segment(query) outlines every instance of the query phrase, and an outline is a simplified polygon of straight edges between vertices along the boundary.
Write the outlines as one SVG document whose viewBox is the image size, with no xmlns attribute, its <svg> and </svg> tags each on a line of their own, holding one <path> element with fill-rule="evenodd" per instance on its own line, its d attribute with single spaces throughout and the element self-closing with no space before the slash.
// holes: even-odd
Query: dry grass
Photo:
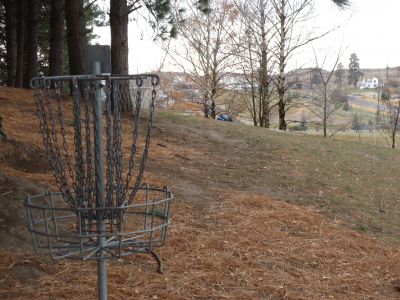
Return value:
<svg viewBox="0 0 400 300">
<path fill-rule="evenodd" d="M 355 182 L 355 187 L 349 185 L 348 177 L 364 179 L 361 162 L 368 161 L 380 172 L 390 176 L 395 168 L 388 168 L 389 159 L 399 160 L 397 154 L 357 145 L 352 148 L 344 142 L 317 143 L 319 138 L 280 134 L 231 124 L 225 124 L 164 113 L 157 119 L 152 146 L 152 153 L 146 178 L 152 185 L 170 185 L 176 197 L 172 210 L 173 214 L 169 237 L 165 246 L 159 250 L 165 265 L 165 275 L 156 274 L 156 264 L 149 256 L 140 255 L 108 263 L 110 299 L 383 299 L 398 299 L 400 295 L 400 254 L 397 248 L 363 233 L 348 229 L 348 224 L 335 217 L 352 216 L 366 192 L 374 198 L 375 192 L 367 185 Z M 2 249 L 0 253 L 0 299 L 91 299 L 96 297 L 96 264 L 86 262 L 62 261 L 56 264 L 28 253 L 17 253 Z M 6 134 L 22 144 L 32 143 L 39 152 L 42 148 L 30 92 L 0 88 L 0 113 L 3 117 Z M 3 173 L 47 185 L 54 185 L 51 171 L 39 169 L 30 173 L 17 168 L 8 160 L 1 160 L 0 166 Z M 379 189 L 395 199 L 395 193 L 390 183 L 378 182 Z M 364 220 L 376 203 L 366 203 L 359 211 L 359 220 Z M 274 195 L 285 200 L 292 200 L 315 208 L 309 208 L 273 199 L 266 195 Z M 398 226 L 385 221 L 384 225 L 393 230 Z M 276 161 L 272 158 L 279 154 L 281 159 Z M 363 152 L 360 162 L 354 161 Z M 348 184 L 352 190 L 343 190 Z M 362 193 L 359 202 L 356 193 Z M 329 219 L 325 213 L 331 211 Z"/>
</svg>

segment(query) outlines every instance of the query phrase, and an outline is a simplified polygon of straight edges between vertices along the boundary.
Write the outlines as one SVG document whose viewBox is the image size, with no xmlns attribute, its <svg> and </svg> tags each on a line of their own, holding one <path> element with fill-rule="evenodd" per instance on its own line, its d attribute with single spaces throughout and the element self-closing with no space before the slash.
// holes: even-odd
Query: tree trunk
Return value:
<svg viewBox="0 0 400 300">
<path fill-rule="evenodd" d="M 17 6 L 13 0 L 5 0 L 6 24 L 6 42 L 7 58 L 6 56 L 7 64 L 7 86 L 16 86 L 16 78 L 17 56 L 17 16 L 16 14 L 17 10 Z"/>
<path fill-rule="evenodd" d="M 26 52 L 26 68 L 24 78 L 24 87 L 29 89 L 29 83 L 31 79 L 37 75 L 38 55 L 37 57 L 38 47 L 38 9 L 39 7 L 38 0 L 30 0 L 28 6 L 28 10 L 26 26 L 27 37 Z"/>
<path fill-rule="evenodd" d="M 216 105 L 214 100 L 212 100 L 211 103 L 211 118 L 215 120 L 216 116 Z"/>
<path fill-rule="evenodd" d="M 211 72 L 211 83 L 210 81 L 211 87 L 211 93 L 210 97 L 211 103 L 211 118 L 214 119 L 216 118 L 216 107 L 217 87 L 218 84 L 217 79 L 217 75 L 216 71 L 217 67 L 215 63 L 216 61 L 216 57 L 214 54 L 213 59 L 213 68 Z"/>
<path fill-rule="evenodd" d="M 279 91 L 278 90 L 279 96 L 278 106 L 279 110 L 279 130 L 283 130 L 286 131 L 287 127 L 285 116 L 286 111 L 285 110 L 284 93 L 279 93 Z"/>
<path fill-rule="evenodd" d="M 62 70 L 63 61 L 64 29 L 63 6 L 63 0 L 51 0 L 50 30 L 50 38 L 49 61 L 49 76 L 57 76 L 62 75 L 63 71 Z"/>
<path fill-rule="evenodd" d="M 264 126 L 265 128 L 269 128 L 270 126 L 270 108 L 269 101 L 265 101 L 264 103 L 263 114 L 264 122 Z"/>
<path fill-rule="evenodd" d="M 279 13 L 280 24 L 279 51 L 279 70 L 278 79 L 277 90 L 279 97 L 278 103 L 279 113 L 279 130 L 286 130 L 287 125 L 285 119 L 286 110 L 285 103 L 285 72 L 286 56 L 285 52 L 286 38 L 286 23 L 285 6 L 286 2 L 283 0 L 281 2 L 281 10 Z"/>
<path fill-rule="evenodd" d="M 15 87 L 23 87 L 24 64 L 25 36 L 25 22 L 26 8 L 26 4 L 27 4 L 25 0 L 18 0 L 17 9 L 18 20 L 17 33 L 17 55 L 16 76 L 16 80 Z"/>
<path fill-rule="evenodd" d="M 260 13 L 261 37 L 261 43 L 260 47 L 261 53 L 261 57 L 259 73 L 259 93 L 261 105 L 261 110 L 260 127 L 269 128 L 270 118 L 269 114 L 270 114 L 268 94 L 269 85 L 267 59 L 267 53 L 266 30 L 265 26 L 267 20 L 265 12 L 265 2 L 262 0 L 260 2 Z"/>
<path fill-rule="evenodd" d="M 66 0 L 65 3 L 65 13 L 67 29 L 68 45 L 69 67 L 71 75 L 78 75 L 86 73 L 86 40 L 85 23 L 85 19 L 83 5 L 83 0 Z"/>
<path fill-rule="evenodd" d="M 128 21 L 127 0 L 110 0 L 110 17 L 111 39 L 111 65 L 113 74 L 128 74 Z"/>
<path fill-rule="evenodd" d="M 208 104 L 209 100 L 208 93 L 207 91 L 204 95 L 203 102 L 203 110 L 204 116 L 205 118 L 209 118 L 210 113 L 210 109 Z"/>
<path fill-rule="evenodd" d="M 250 110 L 253 120 L 253 124 L 256 128 L 258 125 L 257 111 L 256 104 L 256 93 L 254 81 L 254 73 L 252 51 L 252 44 L 250 39 L 248 36 L 247 41 L 247 49 L 249 56 L 249 60 L 251 71 L 251 97 L 252 103 L 251 101 L 252 106 Z"/>
<path fill-rule="evenodd" d="M 4 131 L 2 123 L 2 118 L 0 114 L 0 141 L 5 140 L 7 139 L 6 135 Z"/>
<path fill-rule="evenodd" d="M 253 85 L 252 86 L 252 112 L 253 124 L 256 128 L 258 125 L 256 109 L 256 104 L 255 93 Z"/>
<path fill-rule="evenodd" d="M 110 17 L 111 39 L 111 63 L 112 73 L 125 75 L 129 73 L 128 66 L 128 13 L 127 0 L 110 0 Z M 125 89 L 120 94 L 125 96 L 120 98 L 121 104 L 121 109 L 124 111 L 131 111 L 133 107 L 129 96 L 128 98 L 129 86 L 122 86 L 121 89 Z"/>
<path fill-rule="evenodd" d="M 323 120 L 323 130 L 324 138 L 328 137 L 327 136 L 327 86 L 324 82 L 324 103 Z"/>
<path fill-rule="evenodd" d="M 210 109 L 211 118 L 214 119 L 216 118 L 216 101 L 215 103 L 216 97 L 216 90 L 215 86 L 214 86 L 211 92 L 211 98 L 210 96 L 211 104 L 211 111 Z"/>
<path fill-rule="evenodd" d="M 396 114 L 395 118 L 394 123 L 392 134 L 392 147 L 394 150 L 396 142 L 396 137 L 397 127 L 399 123 L 400 111 L 400 103 L 398 103 L 397 106 Z"/>
</svg>

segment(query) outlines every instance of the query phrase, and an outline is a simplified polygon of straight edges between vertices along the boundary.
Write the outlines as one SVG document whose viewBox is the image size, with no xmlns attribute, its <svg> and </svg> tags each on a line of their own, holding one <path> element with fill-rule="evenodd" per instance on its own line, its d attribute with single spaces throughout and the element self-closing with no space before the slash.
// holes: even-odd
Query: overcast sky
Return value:
<svg viewBox="0 0 400 300">
<path fill-rule="evenodd" d="M 341 59 L 343 65 L 347 67 L 350 54 L 354 52 L 359 56 L 361 68 L 384 68 L 387 64 L 391 67 L 400 66 L 400 0 L 352 0 L 352 7 L 344 11 L 339 10 L 331 4 L 329 0 L 315 0 L 315 16 L 309 25 L 316 32 L 325 32 L 334 27 L 338 27 L 335 31 L 312 45 L 321 61 L 324 57 L 328 58 L 324 67 L 328 69 L 341 48 L 343 52 Z M 132 21 L 129 26 L 129 65 L 130 73 L 143 72 L 148 72 L 159 68 L 164 55 L 159 46 L 152 42 L 151 29 Z M 288 67 L 314 66 L 313 49 L 309 47 L 304 49 L 294 57 Z M 110 44 L 109 27 L 104 28 L 96 28 L 95 33 L 101 36 L 96 42 L 100 44 Z M 171 66 L 166 64 L 162 70 L 175 69 Z"/>
<path fill-rule="evenodd" d="M 325 52 L 337 50 L 342 42 L 345 50 L 342 61 L 345 66 L 347 66 L 350 53 L 356 52 L 360 60 L 360 64 L 362 68 L 382 68 L 387 66 L 400 66 L 400 41 L 399 37 L 400 23 L 400 0 L 352 0 L 352 5 L 350 9 L 346 11 L 339 11 L 330 4 L 328 0 L 317 0 L 315 6 L 315 11 L 317 15 L 317 24 L 321 24 L 322 29 L 328 29 L 333 23 L 341 27 L 324 40 L 319 41 L 320 54 L 322 54 L 325 45 Z"/>
</svg>

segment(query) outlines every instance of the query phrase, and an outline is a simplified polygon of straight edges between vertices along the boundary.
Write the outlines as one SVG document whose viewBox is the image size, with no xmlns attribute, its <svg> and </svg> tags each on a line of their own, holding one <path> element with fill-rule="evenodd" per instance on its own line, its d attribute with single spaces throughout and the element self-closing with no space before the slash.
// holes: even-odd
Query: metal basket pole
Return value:
<svg viewBox="0 0 400 300">
<path fill-rule="evenodd" d="M 97 213 L 98 247 L 99 251 L 98 270 L 98 295 L 100 300 L 107 300 L 107 273 L 104 248 L 105 244 L 105 231 L 104 209 L 105 205 L 104 194 L 104 180 L 103 176 L 104 172 L 103 160 L 102 127 L 102 102 L 97 91 L 94 93 L 95 101 L 94 105 L 95 113 L 94 111 L 95 143 L 95 158 L 96 164 L 95 168 L 96 172 L 96 181 Z M 95 89 L 98 89 L 98 82 L 95 82 Z"/>
</svg>

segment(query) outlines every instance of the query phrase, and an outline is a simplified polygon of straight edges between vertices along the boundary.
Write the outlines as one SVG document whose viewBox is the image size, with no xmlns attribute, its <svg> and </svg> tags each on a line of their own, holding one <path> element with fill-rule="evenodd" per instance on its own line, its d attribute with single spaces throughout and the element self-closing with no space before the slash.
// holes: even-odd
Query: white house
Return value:
<svg viewBox="0 0 400 300">
<path fill-rule="evenodd" d="M 364 78 L 360 85 L 360 89 L 374 89 L 378 88 L 379 84 L 379 82 L 378 78 L 374 77 L 366 79 Z"/>
</svg>

